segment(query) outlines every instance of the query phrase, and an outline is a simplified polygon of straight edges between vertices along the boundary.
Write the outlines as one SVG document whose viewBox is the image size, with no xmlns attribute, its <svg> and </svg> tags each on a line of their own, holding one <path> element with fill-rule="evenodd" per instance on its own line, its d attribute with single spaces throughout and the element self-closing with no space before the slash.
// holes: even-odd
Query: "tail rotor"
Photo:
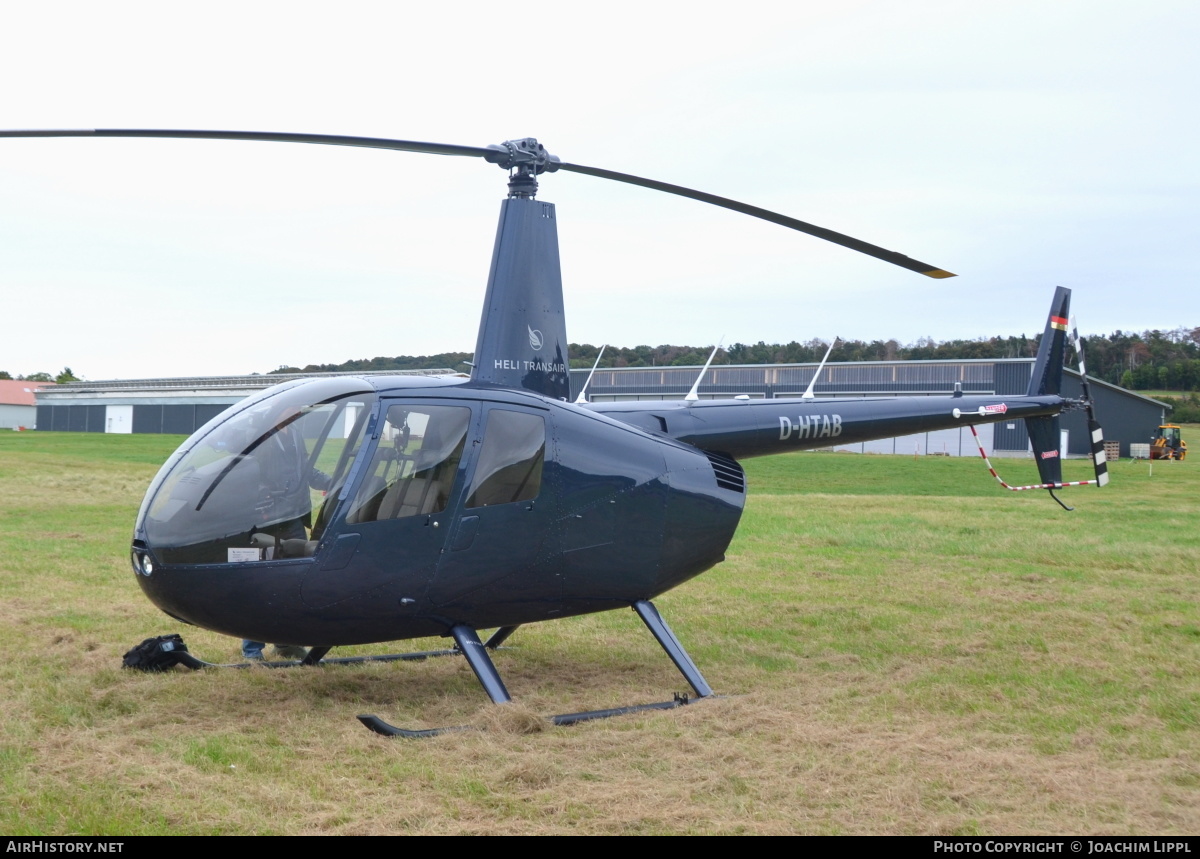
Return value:
<svg viewBox="0 0 1200 859">
<path fill-rule="evenodd" d="M 1097 486 L 1106 486 L 1109 480 L 1102 428 L 1096 417 L 1086 370 L 1082 341 L 1078 334 L 1076 321 L 1073 315 L 1070 321 L 1070 340 L 1078 358 L 1083 405 L 1088 418 L 1088 430 L 1092 448 L 1092 454 L 1095 470 Z"/>
<path fill-rule="evenodd" d="M 1070 408 L 1083 408 L 1086 412 L 1095 473 L 1095 480 L 1063 482 L 1061 461 L 1067 452 L 1061 443 L 1060 420 L 1058 415 L 1024 419 L 1041 482 L 1033 485 L 1013 486 L 1004 481 L 994 469 L 973 426 L 970 427 L 981 455 L 993 477 L 1005 488 L 1014 491 L 1045 489 L 1058 504 L 1067 510 L 1073 510 L 1054 494 L 1055 490 L 1070 486 L 1094 485 L 1103 487 L 1109 481 L 1102 429 L 1096 418 L 1085 366 L 1083 349 L 1074 318 L 1070 318 L 1070 329 L 1068 333 L 1069 289 L 1057 287 L 1031 377 L 1028 393 L 1029 397 L 1060 394 L 1066 344 L 1068 338 L 1077 353 L 1081 380 L 1081 398 L 1079 402 L 1067 401 Z"/>
</svg>

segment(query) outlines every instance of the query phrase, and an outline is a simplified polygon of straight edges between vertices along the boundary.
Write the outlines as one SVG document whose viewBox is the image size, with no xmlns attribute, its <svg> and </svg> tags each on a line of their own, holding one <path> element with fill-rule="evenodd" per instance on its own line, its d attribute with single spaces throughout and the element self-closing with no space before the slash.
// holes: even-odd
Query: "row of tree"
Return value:
<svg viewBox="0 0 1200 859">
<path fill-rule="evenodd" d="M 15 377 L 6 371 L 0 370 L 0 380 L 16 380 L 38 382 L 53 382 L 62 383 L 80 380 L 75 376 L 69 367 L 65 367 L 56 377 L 46 372 L 39 372 L 26 375 L 17 375 Z"/>
<path fill-rule="evenodd" d="M 1179 328 L 1170 331 L 1118 332 L 1083 337 L 1089 375 L 1134 390 L 1200 391 L 1200 328 Z M 836 362 L 898 360 L 953 360 L 1034 357 L 1041 335 L 1031 338 L 1023 335 L 937 342 L 927 337 L 905 346 L 896 341 L 840 341 L 829 358 Z M 829 342 L 816 339 L 805 342 L 734 344 L 721 351 L 713 361 L 718 364 L 814 363 L 823 358 Z M 631 347 L 607 347 L 600 364 L 604 367 L 680 366 L 704 364 L 712 347 L 664 345 Z M 459 368 L 472 357 L 470 352 L 454 352 L 428 356 L 380 357 L 330 364 L 278 368 L 274 373 Z M 572 368 L 591 368 L 600 348 L 591 344 L 569 344 Z"/>
<path fill-rule="evenodd" d="M 351 360 L 340 364 L 310 364 L 303 367 L 281 366 L 270 374 L 284 374 L 341 372 L 391 371 L 429 369 L 464 369 L 459 366 L 470 360 L 473 354 L 469 352 L 455 352 L 424 356 L 401 356 Z"/>
<path fill-rule="evenodd" d="M 1156 392 L 1154 398 L 1171 406 L 1172 411 L 1168 419 L 1176 423 L 1200 423 L 1200 396 L 1197 392 L 1193 391 L 1177 397 L 1169 396 Z"/>
</svg>

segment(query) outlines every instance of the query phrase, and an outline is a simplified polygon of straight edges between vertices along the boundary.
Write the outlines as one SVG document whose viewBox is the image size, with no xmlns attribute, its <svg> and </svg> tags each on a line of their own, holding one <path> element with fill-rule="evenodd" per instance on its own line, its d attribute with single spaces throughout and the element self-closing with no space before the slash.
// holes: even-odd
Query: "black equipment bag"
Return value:
<svg viewBox="0 0 1200 859">
<path fill-rule="evenodd" d="M 160 672 L 168 670 L 181 663 L 189 668 L 196 669 L 202 667 L 202 663 L 188 653 L 187 647 L 179 634 L 171 634 L 147 639 L 125 653 L 123 659 L 123 667 L 148 672 Z"/>
</svg>

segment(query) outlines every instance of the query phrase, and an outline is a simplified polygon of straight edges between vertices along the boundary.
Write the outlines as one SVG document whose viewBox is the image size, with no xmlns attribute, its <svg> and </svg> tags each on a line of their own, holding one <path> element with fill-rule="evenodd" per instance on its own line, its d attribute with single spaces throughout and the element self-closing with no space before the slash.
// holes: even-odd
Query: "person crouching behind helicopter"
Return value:
<svg viewBox="0 0 1200 859">
<path fill-rule="evenodd" d="M 255 530 L 251 540 L 275 558 L 300 557 L 311 554 L 315 544 L 310 545 L 308 529 L 312 527 L 312 505 L 309 489 L 328 490 L 332 478 L 311 465 L 303 436 L 296 425 L 304 416 L 296 406 L 288 406 L 279 415 L 272 430 L 265 434 L 253 453 L 259 465 L 262 498 L 259 507 L 265 522 Z M 272 654 L 287 659 L 302 659 L 308 653 L 305 647 L 292 644 L 274 644 Z M 262 660 L 265 643 L 246 639 L 242 641 L 242 658 L 253 661 Z"/>
</svg>

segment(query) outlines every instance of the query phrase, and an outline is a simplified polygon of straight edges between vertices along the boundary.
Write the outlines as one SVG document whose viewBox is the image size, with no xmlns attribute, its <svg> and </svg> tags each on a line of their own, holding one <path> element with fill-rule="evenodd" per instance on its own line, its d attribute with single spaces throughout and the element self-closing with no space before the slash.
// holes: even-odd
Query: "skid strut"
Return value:
<svg viewBox="0 0 1200 859">
<path fill-rule="evenodd" d="M 649 600 L 635 602 L 633 608 L 672 660 L 678 669 L 696 692 L 697 697 L 710 697 L 713 692 L 684 648 L 655 607 Z"/>
<path fill-rule="evenodd" d="M 506 703 L 511 701 L 511 697 L 485 648 L 474 629 L 464 625 L 456 625 L 451 631 L 456 643 L 481 684 L 494 703 Z"/>
</svg>

